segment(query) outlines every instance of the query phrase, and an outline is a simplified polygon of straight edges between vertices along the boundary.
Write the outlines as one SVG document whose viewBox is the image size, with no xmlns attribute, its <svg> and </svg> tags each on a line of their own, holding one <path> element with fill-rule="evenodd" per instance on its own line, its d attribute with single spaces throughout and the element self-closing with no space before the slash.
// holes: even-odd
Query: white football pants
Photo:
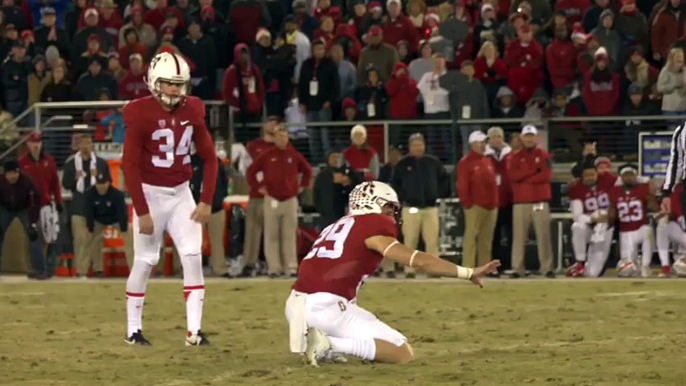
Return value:
<svg viewBox="0 0 686 386">
<path fill-rule="evenodd" d="M 621 259 L 629 259 L 636 261 L 639 245 L 641 246 L 642 258 L 642 266 L 649 266 L 652 258 L 652 254 L 653 250 L 652 245 L 653 240 L 652 229 L 650 225 L 645 225 L 637 230 L 628 232 L 620 232 L 620 255 Z"/>
<path fill-rule="evenodd" d="M 589 224 L 578 222 L 572 224 L 572 244 L 576 261 L 586 261 L 584 273 L 585 277 L 598 277 L 602 272 L 608 258 L 612 242 L 613 232 L 613 228 L 607 227 L 594 226 Z M 595 240 L 597 236 L 600 240 Z"/>
<path fill-rule="evenodd" d="M 661 265 L 664 266 L 670 265 L 669 252 L 670 243 L 672 243 L 674 255 L 686 252 L 686 233 L 679 224 L 673 221 L 666 223 L 659 221 L 656 231 L 656 242 Z"/>
</svg>

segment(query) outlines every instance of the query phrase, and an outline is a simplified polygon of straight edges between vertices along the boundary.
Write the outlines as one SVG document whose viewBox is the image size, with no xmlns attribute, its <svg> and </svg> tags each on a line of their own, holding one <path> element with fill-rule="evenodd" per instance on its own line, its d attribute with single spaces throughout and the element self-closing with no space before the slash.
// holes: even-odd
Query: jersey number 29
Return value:
<svg viewBox="0 0 686 386">
<path fill-rule="evenodd" d="M 353 217 L 346 217 L 331 225 L 324 229 L 314 243 L 312 248 L 308 254 L 304 259 L 308 259 L 316 257 L 333 259 L 340 258 L 343 252 L 344 244 L 354 224 L 355 220 Z M 330 249 L 323 245 L 327 242 L 333 242 L 333 248 Z"/>
<path fill-rule="evenodd" d="M 190 163 L 190 151 L 193 132 L 193 126 L 186 126 L 182 136 L 178 144 L 175 143 L 174 132 L 172 129 L 165 128 L 155 130 L 152 134 L 152 139 L 159 142 L 159 150 L 164 156 L 154 155 L 152 157 L 152 162 L 154 166 L 162 168 L 169 168 L 175 163 L 175 156 L 183 156 L 183 164 L 187 164 Z"/>
</svg>

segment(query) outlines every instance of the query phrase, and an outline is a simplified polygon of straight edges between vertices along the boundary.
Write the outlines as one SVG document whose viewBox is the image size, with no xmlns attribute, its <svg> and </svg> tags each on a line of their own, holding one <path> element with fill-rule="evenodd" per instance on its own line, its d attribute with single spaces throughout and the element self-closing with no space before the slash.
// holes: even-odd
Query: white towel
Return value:
<svg viewBox="0 0 686 386">
<path fill-rule="evenodd" d="M 292 353 L 304 353 L 307 348 L 307 342 L 306 335 L 308 327 L 307 325 L 305 313 L 305 302 L 308 294 L 292 291 L 290 296 L 292 301 L 292 309 L 289 327 L 289 335 L 290 348 Z"/>
<path fill-rule="evenodd" d="M 40 223 L 45 243 L 52 243 L 56 242 L 58 237 L 60 228 L 59 223 L 59 215 L 56 206 L 55 202 L 51 202 L 51 203 L 42 207 L 40 211 Z"/>
<path fill-rule="evenodd" d="M 85 189 L 85 175 L 83 167 L 83 158 L 80 152 L 77 152 L 74 159 L 76 173 L 82 172 L 76 183 L 76 188 L 78 192 L 83 193 Z M 90 186 L 96 185 L 96 173 L 93 173 L 93 170 L 97 170 L 97 165 L 95 153 L 91 153 L 90 160 L 89 171 L 90 169 Z"/>
</svg>

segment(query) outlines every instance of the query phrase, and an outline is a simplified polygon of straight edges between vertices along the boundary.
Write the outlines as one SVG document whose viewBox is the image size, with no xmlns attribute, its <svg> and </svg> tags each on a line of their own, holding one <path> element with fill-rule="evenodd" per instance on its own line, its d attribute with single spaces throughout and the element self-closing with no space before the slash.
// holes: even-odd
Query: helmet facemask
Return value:
<svg viewBox="0 0 686 386">
<path fill-rule="evenodd" d="M 153 91 L 154 95 L 164 104 L 170 106 L 174 106 L 180 103 L 184 99 L 187 94 L 188 86 L 188 82 L 181 80 L 177 80 L 157 79 L 154 86 Z M 162 88 L 161 83 L 164 82 L 175 85 L 179 85 L 179 95 L 175 96 L 171 96 L 166 94 L 162 92 Z"/>
</svg>

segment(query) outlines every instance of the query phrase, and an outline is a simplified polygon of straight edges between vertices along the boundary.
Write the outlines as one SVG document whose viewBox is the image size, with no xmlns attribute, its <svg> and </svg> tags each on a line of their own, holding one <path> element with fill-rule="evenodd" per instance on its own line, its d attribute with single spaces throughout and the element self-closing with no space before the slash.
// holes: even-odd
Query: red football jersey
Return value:
<svg viewBox="0 0 686 386">
<path fill-rule="evenodd" d="M 649 183 L 640 183 L 627 190 L 622 186 L 618 185 L 613 188 L 610 194 L 611 205 L 615 207 L 620 223 L 619 228 L 620 232 L 627 232 L 634 231 L 649 223 L 647 215 L 648 211 L 648 207 L 647 198 L 650 194 Z"/>
<path fill-rule="evenodd" d="M 142 183 L 157 186 L 174 187 L 190 180 L 193 175 L 190 160 L 191 142 L 195 143 L 197 153 L 204 161 L 203 187 L 201 195 L 201 202 L 211 204 L 214 192 L 218 167 L 218 162 L 212 138 L 205 124 L 205 105 L 198 97 L 188 96 L 184 102 L 171 111 L 166 111 L 155 97 L 149 96 L 129 102 L 124 107 L 122 113 L 126 127 L 122 158 L 122 168 L 127 188 L 131 196 L 136 213 L 140 216 L 149 212 L 142 188 Z"/>
<path fill-rule="evenodd" d="M 366 279 L 376 271 L 383 258 L 381 254 L 367 248 L 364 240 L 373 236 L 382 236 L 397 237 L 397 229 L 394 219 L 390 216 L 379 214 L 365 214 L 367 215 L 346 216 L 324 229 L 316 240 L 307 256 L 301 262 L 298 273 L 298 278 L 293 286 L 294 290 L 310 294 L 321 292 L 330 293 L 341 296 L 349 300 L 356 298 L 358 289 Z"/>
<path fill-rule="evenodd" d="M 583 204 L 584 210 L 584 214 L 590 215 L 591 214 L 598 210 L 608 210 L 610 205 L 609 194 L 610 188 L 604 188 L 598 184 L 592 187 L 589 187 L 583 184 L 580 180 L 576 180 L 568 187 L 568 196 L 570 200 L 580 200 Z"/>
</svg>

